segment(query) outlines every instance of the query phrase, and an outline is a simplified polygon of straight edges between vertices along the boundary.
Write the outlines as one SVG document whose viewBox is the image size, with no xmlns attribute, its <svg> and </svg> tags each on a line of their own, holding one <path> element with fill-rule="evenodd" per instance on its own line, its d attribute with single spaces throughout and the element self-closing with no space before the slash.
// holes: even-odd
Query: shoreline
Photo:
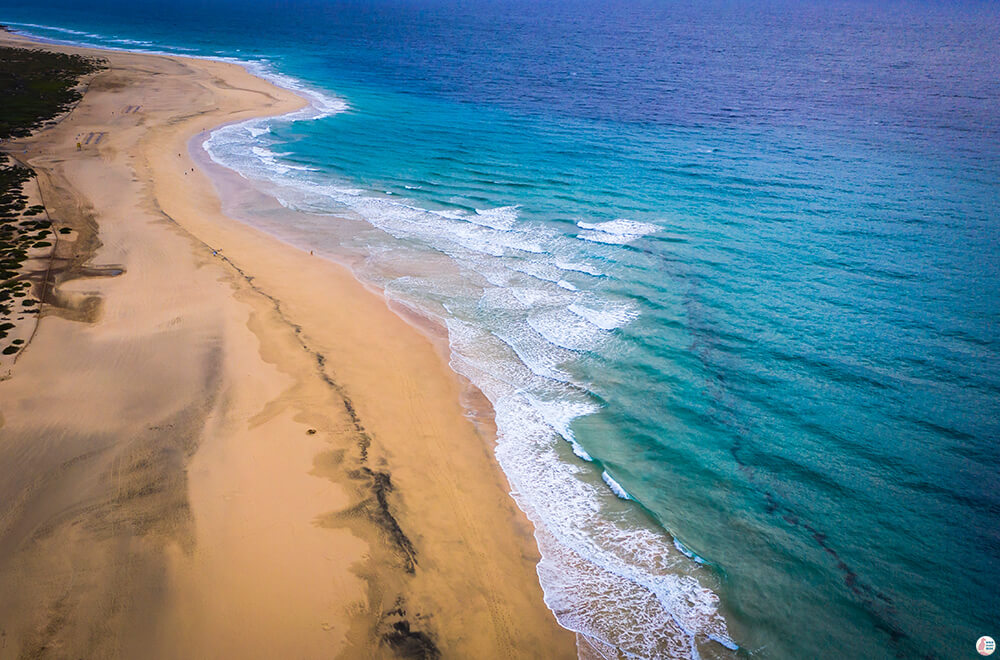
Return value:
<svg viewBox="0 0 1000 660">
<path fill-rule="evenodd" d="M 467 414 L 481 430 L 484 435 L 495 440 L 496 429 L 492 404 L 482 391 L 467 377 L 451 368 L 452 353 L 446 325 L 438 317 L 404 301 L 389 295 L 377 284 L 363 279 L 356 271 L 357 265 L 344 255 L 336 255 L 322 251 L 312 256 L 329 261 L 346 270 L 358 285 L 383 301 L 392 312 L 429 341 L 437 352 L 442 363 L 449 365 L 449 371 L 462 387 L 461 399 Z M 234 196 L 260 196 L 267 199 L 262 204 L 280 207 L 278 201 L 243 180 L 239 173 L 215 161 L 201 143 L 206 139 L 208 134 L 220 127 L 216 127 L 211 130 L 193 135 L 188 144 L 188 152 L 199 170 L 203 171 L 211 182 L 227 216 L 288 246 L 303 253 L 312 252 L 308 246 L 283 237 L 242 217 L 240 212 L 225 210 L 227 198 Z M 230 190 L 224 190 L 223 177 L 231 179 L 233 183 Z M 497 465 L 498 472 L 506 478 L 501 467 Z"/>
<path fill-rule="evenodd" d="M 66 121 L 30 137 L 28 162 L 60 191 L 53 210 L 96 220 L 100 242 L 91 262 L 123 266 L 119 277 L 70 280 L 59 287 L 68 293 L 100 297 L 101 312 L 88 324 L 47 312 L 34 342 L 1 386 L 5 463 L 37 479 L 0 485 L 19 505 L 0 513 L 0 586 L 14 594 L 0 615 L 23 651 L 52 645 L 119 656 L 148 644 L 165 657 L 192 652 L 259 655 L 296 649 L 305 654 L 497 655 L 575 657 L 574 634 L 561 628 L 544 604 L 535 569 L 538 558 L 530 522 L 509 497 L 506 479 L 492 456 L 492 444 L 462 411 L 462 383 L 430 340 L 346 270 L 223 215 L 212 184 L 194 164 L 187 147 L 197 133 L 251 117 L 294 112 L 306 102 L 229 62 L 40 43 L 4 33 L 2 42 L 99 56 L 112 62 Z M 100 148 L 72 150 L 74 129 L 108 127 Z M 54 435 L 44 451 L 28 447 L 42 432 Z M 122 113 L 121 106 L 138 99 L 144 110 Z M 89 566 L 84 588 L 75 576 L 80 565 Z M 24 584 L 43 575 L 54 576 L 29 590 Z"/>
</svg>

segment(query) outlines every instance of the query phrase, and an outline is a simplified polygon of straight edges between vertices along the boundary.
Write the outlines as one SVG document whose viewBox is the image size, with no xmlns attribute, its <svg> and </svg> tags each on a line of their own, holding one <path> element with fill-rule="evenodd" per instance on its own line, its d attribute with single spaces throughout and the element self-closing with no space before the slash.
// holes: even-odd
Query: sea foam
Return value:
<svg viewBox="0 0 1000 660">
<path fill-rule="evenodd" d="M 648 223 L 624 219 L 616 220 L 598 223 L 578 222 L 577 226 L 585 231 L 580 233 L 577 237 L 590 241 L 611 244 L 626 244 L 653 233 L 659 230 L 658 226 Z"/>
<path fill-rule="evenodd" d="M 608 486 L 615 495 L 624 500 L 632 500 L 634 499 L 606 470 L 602 472 L 602 479 Z"/>
</svg>

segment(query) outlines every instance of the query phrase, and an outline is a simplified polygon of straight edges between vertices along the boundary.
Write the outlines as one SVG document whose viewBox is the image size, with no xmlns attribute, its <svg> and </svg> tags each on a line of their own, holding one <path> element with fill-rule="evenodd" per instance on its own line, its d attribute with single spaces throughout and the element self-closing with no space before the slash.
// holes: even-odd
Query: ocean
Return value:
<svg viewBox="0 0 1000 660">
<path fill-rule="evenodd" d="M 990 2 L 732 1 L 320 0 L 175 0 L 168 4 L 118 0 L 0 0 L 0 22 L 34 36 L 89 45 L 233 59 L 308 96 L 312 106 L 292 116 L 234 124 L 202 136 L 191 145 L 207 168 L 255 192 L 226 199 L 227 211 L 294 244 L 349 264 L 360 278 L 447 328 L 453 368 L 481 389 L 496 410 L 498 458 L 518 504 L 536 524 L 545 600 L 563 626 L 583 635 L 607 657 L 722 657 L 817 658 L 972 657 L 977 637 L 1000 632 L 1000 479 L 1000 60 L 1000 6 Z"/>
</svg>

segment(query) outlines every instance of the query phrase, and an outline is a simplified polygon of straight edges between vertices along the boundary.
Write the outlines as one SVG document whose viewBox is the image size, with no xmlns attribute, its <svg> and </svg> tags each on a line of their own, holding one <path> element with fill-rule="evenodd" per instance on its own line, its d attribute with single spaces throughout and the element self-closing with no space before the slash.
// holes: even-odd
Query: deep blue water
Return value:
<svg viewBox="0 0 1000 660">
<path fill-rule="evenodd" d="M 36 35 L 96 44 L 259 60 L 319 92 L 318 109 L 295 120 L 257 122 L 220 131 L 207 144 L 214 159 L 241 172 L 291 209 L 278 219 L 247 216 L 285 237 L 355 261 L 361 275 L 448 324 L 455 366 L 493 400 L 501 433 L 497 453 L 523 507 L 537 524 L 546 599 L 565 625 L 602 644 L 644 657 L 727 655 L 727 645 L 758 657 L 972 657 L 977 636 L 998 633 L 1000 546 L 997 464 L 1000 406 L 1000 8 L 990 3 L 844 2 L 467 2 L 175 1 L 166 6 L 139 2 L 0 2 L 0 20 Z"/>
</svg>

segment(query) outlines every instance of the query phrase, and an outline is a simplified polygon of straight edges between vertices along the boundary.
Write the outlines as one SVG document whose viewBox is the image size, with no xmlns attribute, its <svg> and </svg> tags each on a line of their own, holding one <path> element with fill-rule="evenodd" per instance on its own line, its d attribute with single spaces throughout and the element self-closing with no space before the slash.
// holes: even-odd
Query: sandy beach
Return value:
<svg viewBox="0 0 1000 660">
<path fill-rule="evenodd" d="M 460 403 L 469 386 L 452 373 L 433 339 L 398 315 L 342 266 L 302 251 L 225 216 L 212 183 L 189 157 L 191 137 L 226 122 L 293 111 L 305 101 L 226 62 L 43 45 L 50 49 L 105 58 L 108 68 L 90 77 L 83 101 L 57 124 L 7 147 L 36 171 L 41 198 L 55 225 L 73 229 L 55 247 L 54 287 L 46 292 L 37 332 L 14 366 L 0 376 L 0 660 L 9 658 L 576 657 L 575 639 L 546 608 L 535 570 L 539 558 L 530 524 L 508 495 L 509 485 L 495 461 L 489 418 L 474 422 Z M 2 33 L 0 43 L 25 46 L 32 41 Z"/>
</svg>

